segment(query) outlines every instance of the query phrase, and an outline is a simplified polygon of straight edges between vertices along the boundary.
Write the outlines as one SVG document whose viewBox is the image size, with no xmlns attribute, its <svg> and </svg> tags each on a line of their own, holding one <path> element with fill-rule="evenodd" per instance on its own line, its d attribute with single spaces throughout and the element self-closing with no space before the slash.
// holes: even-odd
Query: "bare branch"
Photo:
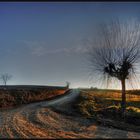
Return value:
<svg viewBox="0 0 140 140">
<path fill-rule="evenodd" d="M 13 76 L 7 73 L 5 73 L 0 75 L 2 76 L 0 77 L 3 81 L 4 85 L 6 86 L 8 79 L 9 81 L 12 77 Z"/>
<path fill-rule="evenodd" d="M 131 69 L 133 69 L 134 63 L 137 63 L 140 58 L 140 25 L 137 21 L 121 22 L 118 20 L 112 20 L 109 24 L 105 24 L 105 23 L 100 24 L 100 36 L 97 37 L 94 43 L 89 52 L 90 61 L 92 66 L 92 70 L 95 72 L 98 71 L 103 72 L 103 75 L 107 74 L 108 76 L 106 77 L 114 77 L 120 80 L 128 78 L 130 73 L 131 73 Z"/>
</svg>

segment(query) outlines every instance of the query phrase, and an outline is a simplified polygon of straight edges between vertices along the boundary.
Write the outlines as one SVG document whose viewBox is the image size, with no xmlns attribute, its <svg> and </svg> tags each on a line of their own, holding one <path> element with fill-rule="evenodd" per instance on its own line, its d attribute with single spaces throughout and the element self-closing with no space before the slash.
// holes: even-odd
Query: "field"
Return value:
<svg viewBox="0 0 140 140">
<path fill-rule="evenodd" d="M 91 108 L 95 105 L 90 103 L 88 98 L 83 98 L 85 93 L 82 91 L 80 95 L 80 89 L 72 89 L 67 91 L 64 96 L 63 94 L 57 96 L 51 97 L 50 98 L 54 100 L 48 100 L 44 102 L 31 103 L 26 105 L 23 105 L 6 109 L 0 109 L 0 138 L 36 138 L 34 139 L 43 138 L 51 138 L 55 139 L 60 138 L 112 138 L 140 138 L 140 133 L 134 132 L 134 129 L 129 131 L 126 130 L 122 130 L 106 126 L 103 126 L 98 123 L 99 122 L 99 118 L 98 117 L 98 122 L 95 121 L 95 115 L 90 117 L 85 117 L 76 110 L 79 109 L 72 106 L 77 104 L 76 103 L 80 104 L 81 102 L 86 103 L 92 106 L 83 106 L 84 109 L 93 109 Z M 32 93 L 36 88 L 36 90 L 41 92 L 41 88 L 32 87 Z M 64 89 L 62 90 L 67 90 L 64 88 L 57 88 L 58 91 Z M 29 91 L 30 88 L 24 87 L 24 90 Z M 15 90 L 13 87 L 8 89 L 8 91 Z M 52 89 L 48 89 L 47 87 L 43 87 L 44 90 L 44 88 L 50 90 Z M 140 130 L 137 126 L 136 130 Z M 20 89 L 16 87 L 17 91 L 18 90 Z M 78 107 L 82 108 L 82 106 Z M 91 114 L 92 116 L 92 112 L 90 112 Z M 118 123 L 114 123 L 117 124 L 118 127 Z M 128 125 L 124 125 L 125 127 Z M 7 91 L 7 89 L 4 90 Z"/>
<path fill-rule="evenodd" d="M 5 86 L 0 86 L 0 108 L 6 108 L 15 106 L 23 104 L 26 104 L 39 101 L 47 100 L 54 97 L 61 95 L 65 93 L 67 89 L 64 87 L 42 86 L 28 86 L 24 85 L 26 86 L 11 86 L 3 87 Z"/>
<path fill-rule="evenodd" d="M 127 130 L 132 130 L 140 132 L 140 125 L 139 127 L 140 121 L 140 91 L 138 90 L 132 91 L 128 90 L 126 95 L 127 99 L 126 98 L 127 104 L 126 115 L 125 119 L 122 119 L 121 116 L 121 108 L 120 110 L 121 104 L 121 92 L 118 90 L 96 90 L 86 89 L 82 89 L 81 92 L 80 96 L 77 100 L 75 104 L 76 107 L 79 112 L 80 113 L 86 117 L 92 119 L 96 120 L 99 123 L 103 125 L 109 125 L 109 126 Z"/>
</svg>

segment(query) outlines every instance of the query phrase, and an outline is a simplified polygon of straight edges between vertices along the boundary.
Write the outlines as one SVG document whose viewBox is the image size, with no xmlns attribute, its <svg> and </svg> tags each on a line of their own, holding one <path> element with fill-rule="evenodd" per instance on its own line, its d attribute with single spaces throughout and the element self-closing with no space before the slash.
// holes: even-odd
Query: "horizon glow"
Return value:
<svg viewBox="0 0 140 140">
<path fill-rule="evenodd" d="M 108 20 L 112 18 L 118 17 L 123 19 L 136 18 L 140 19 L 140 3 L 136 2 L 69 2 L 0 2 L 0 30 L 1 28 L 0 37 L 0 73 L 8 73 L 14 76 L 8 82 L 9 85 L 48 85 L 65 86 L 67 81 L 71 82 L 70 86 L 71 88 L 86 87 L 97 87 L 100 85 L 98 83 L 94 83 L 90 79 L 89 74 L 88 63 L 86 57 L 86 39 L 92 39 L 96 34 L 96 26 L 100 23 Z M 117 84 L 111 86 L 111 88 L 120 88 L 119 82 L 115 83 Z M 127 89 L 131 88 L 128 85 Z M 1 80 L 0 84 L 2 84 Z"/>
</svg>

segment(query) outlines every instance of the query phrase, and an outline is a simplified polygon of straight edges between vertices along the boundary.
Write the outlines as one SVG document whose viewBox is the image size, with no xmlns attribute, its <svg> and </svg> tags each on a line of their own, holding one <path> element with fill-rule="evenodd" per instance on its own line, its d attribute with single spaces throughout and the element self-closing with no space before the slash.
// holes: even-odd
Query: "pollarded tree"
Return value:
<svg viewBox="0 0 140 140">
<path fill-rule="evenodd" d="M 140 24 L 137 20 L 125 21 L 116 20 L 112 20 L 112 21 L 108 23 L 104 23 L 100 24 L 99 33 L 100 33 L 95 40 L 90 49 L 89 54 L 90 65 L 93 72 L 97 75 L 97 71 L 100 76 L 102 75 L 103 76 L 105 80 L 109 81 L 111 79 L 116 79 L 120 81 L 121 82 L 122 92 L 122 97 L 121 106 L 122 114 L 125 115 L 126 105 L 126 80 L 130 80 L 136 76 L 136 72 L 137 66 L 136 64 L 140 62 Z"/>
</svg>

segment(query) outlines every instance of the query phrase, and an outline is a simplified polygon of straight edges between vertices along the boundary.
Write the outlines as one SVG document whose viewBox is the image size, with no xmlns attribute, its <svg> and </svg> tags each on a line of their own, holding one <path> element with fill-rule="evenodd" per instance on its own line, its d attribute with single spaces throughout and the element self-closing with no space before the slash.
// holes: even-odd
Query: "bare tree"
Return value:
<svg viewBox="0 0 140 140">
<path fill-rule="evenodd" d="M 102 76 L 104 80 L 108 83 L 113 80 L 119 80 L 121 84 L 122 89 L 122 95 L 121 108 L 123 117 L 125 115 L 126 105 L 126 80 L 131 80 L 136 77 L 137 72 L 136 74 L 137 64 L 139 63 L 140 57 L 140 25 L 138 21 L 137 20 L 125 21 L 116 20 L 112 20 L 112 21 L 108 23 L 104 23 L 100 24 L 99 33 L 99 34 L 92 45 L 88 54 L 89 54 L 89 58 L 91 69 L 96 76 L 98 71 L 98 75 Z"/>
<path fill-rule="evenodd" d="M 6 86 L 8 79 L 9 81 L 12 77 L 13 76 L 7 73 L 5 73 L 0 75 L 2 76 L 0 77 L 3 81 L 4 85 Z"/>
<path fill-rule="evenodd" d="M 66 81 L 66 86 L 68 90 L 69 88 L 70 82 Z"/>
</svg>

